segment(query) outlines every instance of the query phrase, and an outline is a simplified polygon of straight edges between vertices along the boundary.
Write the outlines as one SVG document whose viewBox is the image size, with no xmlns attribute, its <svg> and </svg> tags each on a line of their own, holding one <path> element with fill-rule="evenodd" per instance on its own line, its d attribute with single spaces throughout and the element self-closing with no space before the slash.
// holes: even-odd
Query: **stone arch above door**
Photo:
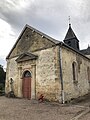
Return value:
<svg viewBox="0 0 90 120">
<path fill-rule="evenodd" d="M 29 70 L 25 70 L 23 73 L 22 78 L 27 77 L 31 77 L 32 76 L 30 71 Z"/>
</svg>

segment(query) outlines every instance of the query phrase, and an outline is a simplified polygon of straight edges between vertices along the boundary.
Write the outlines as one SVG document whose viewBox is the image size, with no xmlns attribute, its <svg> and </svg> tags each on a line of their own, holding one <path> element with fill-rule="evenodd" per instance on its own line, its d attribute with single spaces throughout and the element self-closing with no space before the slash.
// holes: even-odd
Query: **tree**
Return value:
<svg viewBox="0 0 90 120">
<path fill-rule="evenodd" d="M 0 65 L 0 83 L 4 84 L 5 85 L 6 72 L 4 70 L 2 65 Z"/>
</svg>

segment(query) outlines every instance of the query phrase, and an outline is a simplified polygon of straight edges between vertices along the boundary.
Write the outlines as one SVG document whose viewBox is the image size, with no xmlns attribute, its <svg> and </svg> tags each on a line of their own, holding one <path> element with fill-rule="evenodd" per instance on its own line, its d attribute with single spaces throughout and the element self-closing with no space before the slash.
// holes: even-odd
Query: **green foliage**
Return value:
<svg viewBox="0 0 90 120">
<path fill-rule="evenodd" d="M 0 96 L 5 95 L 5 87 L 3 83 L 0 83 Z"/>
<path fill-rule="evenodd" d="M 4 84 L 2 83 L 0 83 L 0 91 L 4 90 Z"/>
<path fill-rule="evenodd" d="M 4 70 L 2 65 L 0 65 L 0 96 L 3 95 L 4 95 L 5 91 L 5 85 L 6 73 Z"/>
<path fill-rule="evenodd" d="M 5 84 L 6 72 L 4 70 L 2 65 L 0 65 L 0 83 L 1 83 Z"/>
</svg>

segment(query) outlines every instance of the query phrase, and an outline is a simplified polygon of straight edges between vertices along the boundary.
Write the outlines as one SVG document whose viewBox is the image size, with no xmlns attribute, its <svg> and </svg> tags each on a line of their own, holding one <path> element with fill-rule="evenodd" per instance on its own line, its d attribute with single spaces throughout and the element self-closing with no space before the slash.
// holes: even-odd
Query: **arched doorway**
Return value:
<svg viewBox="0 0 90 120">
<path fill-rule="evenodd" d="M 23 75 L 22 88 L 23 99 L 24 98 L 31 99 L 31 74 L 28 70 L 24 72 Z"/>
</svg>

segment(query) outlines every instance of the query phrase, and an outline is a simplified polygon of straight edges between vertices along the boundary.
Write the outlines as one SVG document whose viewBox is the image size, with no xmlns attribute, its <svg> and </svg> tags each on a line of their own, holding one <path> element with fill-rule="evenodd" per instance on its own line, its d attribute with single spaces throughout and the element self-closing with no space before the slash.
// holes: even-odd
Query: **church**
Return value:
<svg viewBox="0 0 90 120">
<path fill-rule="evenodd" d="M 39 96 L 43 94 L 45 100 L 54 101 L 58 101 L 61 103 L 65 103 L 65 102 L 77 97 L 82 96 L 86 94 L 90 91 L 90 49 L 89 45 L 88 48 L 80 51 L 79 45 L 79 41 L 73 30 L 70 23 L 69 23 L 69 27 L 63 42 L 56 40 L 34 28 L 28 25 L 25 26 L 17 40 L 6 58 L 7 62 L 6 77 L 6 82 L 5 91 L 7 95 L 12 89 L 16 97 L 28 99 L 34 99 L 38 100 Z M 12 86 L 11 84 L 11 80 L 13 80 Z"/>
</svg>

